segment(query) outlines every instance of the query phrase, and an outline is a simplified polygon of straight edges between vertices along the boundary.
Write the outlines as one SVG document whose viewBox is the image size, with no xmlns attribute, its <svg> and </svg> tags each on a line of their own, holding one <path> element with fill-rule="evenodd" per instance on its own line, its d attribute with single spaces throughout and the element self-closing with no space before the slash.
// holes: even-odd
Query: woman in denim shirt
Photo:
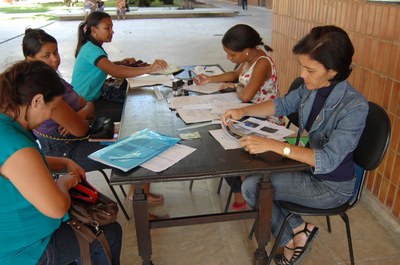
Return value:
<svg viewBox="0 0 400 265">
<path fill-rule="evenodd" d="M 300 75 L 305 83 L 284 97 L 239 109 L 225 111 L 222 120 L 228 126 L 230 119 L 237 120 L 244 116 L 267 115 L 274 115 L 281 116 L 297 112 L 299 116 L 299 132 L 307 131 L 309 136 L 309 146 L 303 147 L 290 145 L 284 142 L 255 136 L 245 136 L 240 139 L 240 143 L 244 150 L 252 154 L 256 154 L 271 151 L 310 165 L 310 170 L 303 172 L 290 172 L 275 174 L 270 177 L 274 191 L 274 200 L 282 200 L 316 208 L 332 208 L 342 205 L 350 199 L 353 193 L 355 183 L 353 161 L 353 152 L 357 145 L 363 130 L 368 111 L 368 105 L 366 99 L 346 81 L 351 72 L 351 64 L 354 48 L 346 32 L 335 26 L 323 26 L 314 28 L 294 46 L 293 53 L 297 55 L 300 66 Z M 279 243 L 284 249 L 284 253 L 274 256 L 276 264 L 281 265 L 299 264 L 309 250 L 318 232 L 318 228 L 312 224 L 304 222 L 301 216 L 295 216 L 290 221 Z M 256 201 L 256 186 L 261 176 L 251 176 L 246 178 L 242 185 L 242 192 L 246 201 L 250 206 L 255 207 Z M 273 202 L 272 217 L 272 232 L 276 237 L 284 220 L 288 213 Z"/>
</svg>

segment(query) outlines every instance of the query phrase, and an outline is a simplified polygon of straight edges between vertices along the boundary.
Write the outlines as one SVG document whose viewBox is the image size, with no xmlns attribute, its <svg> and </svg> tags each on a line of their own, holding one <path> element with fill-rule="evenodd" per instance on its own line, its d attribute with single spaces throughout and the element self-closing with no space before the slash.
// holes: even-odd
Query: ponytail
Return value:
<svg viewBox="0 0 400 265">
<path fill-rule="evenodd" d="M 75 58 L 77 57 L 79 53 L 82 46 L 88 41 L 88 38 L 91 34 L 91 28 L 94 27 L 98 26 L 104 18 L 111 18 L 109 14 L 104 12 L 99 11 L 95 11 L 91 13 L 90 13 L 85 22 L 80 23 L 78 27 L 78 40 L 75 52 Z"/>
</svg>

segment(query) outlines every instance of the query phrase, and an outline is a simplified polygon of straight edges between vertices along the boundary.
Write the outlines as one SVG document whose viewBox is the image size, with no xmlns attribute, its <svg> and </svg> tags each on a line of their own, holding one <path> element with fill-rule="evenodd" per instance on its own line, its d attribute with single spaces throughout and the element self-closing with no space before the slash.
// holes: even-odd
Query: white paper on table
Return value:
<svg viewBox="0 0 400 265">
<path fill-rule="evenodd" d="M 220 116 L 219 115 L 211 114 L 210 109 L 187 109 L 181 108 L 176 110 L 182 120 L 187 124 L 194 123 L 209 121 L 214 120 L 219 120 Z"/>
<path fill-rule="evenodd" d="M 252 105 L 251 103 L 231 102 L 224 101 L 218 100 L 214 100 L 212 105 L 211 114 L 222 115 L 226 110 L 231 109 L 235 109 L 247 106 Z"/>
<path fill-rule="evenodd" d="M 193 70 L 197 75 L 201 74 L 212 75 L 216 75 L 224 73 L 223 71 L 220 67 L 216 66 L 195 66 Z"/>
<path fill-rule="evenodd" d="M 218 129 L 216 130 L 211 130 L 209 131 L 212 136 L 220 143 L 225 150 L 239 149 L 241 147 L 237 139 L 234 139 L 232 138 L 223 131 L 223 129 Z"/>
<path fill-rule="evenodd" d="M 164 170 L 170 167 L 190 154 L 196 150 L 196 148 L 189 147 L 181 144 L 177 144 L 172 147 L 153 158 L 146 162 L 140 165 L 141 167 L 145 168 L 154 172 L 159 172 Z"/>
<path fill-rule="evenodd" d="M 237 93 L 235 92 L 231 92 L 233 93 L 225 93 L 208 95 L 194 96 L 185 96 L 168 98 L 167 100 L 169 105 L 169 108 L 173 109 L 177 109 L 182 108 L 187 105 L 200 104 L 206 104 L 211 103 L 215 100 L 217 100 L 229 102 L 241 102 L 241 100 L 237 97 Z"/>
<path fill-rule="evenodd" d="M 200 104 L 193 104 L 185 105 L 181 108 L 184 109 L 212 109 L 213 105 L 212 103 L 204 103 Z"/>
<path fill-rule="evenodd" d="M 147 86 L 152 85 L 160 84 L 162 85 L 171 86 L 173 81 L 174 77 L 172 74 L 166 75 L 152 75 L 146 74 L 144 75 L 139 76 L 132 78 L 127 78 L 130 88 Z"/>
<path fill-rule="evenodd" d="M 188 90 L 195 92 L 197 92 L 207 94 L 215 93 L 215 92 L 219 91 L 219 89 L 222 83 L 207 83 L 209 84 L 201 85 L 196 85 L 194 84 L 186 87 L 185 89 Z"/>
</svg>

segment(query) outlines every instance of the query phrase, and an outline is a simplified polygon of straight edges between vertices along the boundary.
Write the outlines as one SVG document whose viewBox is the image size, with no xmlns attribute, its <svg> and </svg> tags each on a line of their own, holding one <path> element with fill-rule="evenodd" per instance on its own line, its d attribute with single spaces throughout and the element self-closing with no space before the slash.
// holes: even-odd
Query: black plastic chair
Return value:
<svg viewBox="0 0 400 265">
<path fill-rule="evenodd" d="M 286 128 L 289 128 L 291 124 L 296 125 L 294 126 L 298 127 L 298 113 L 296 112 L 294 113 L 292 113 L 286 116 L 288 118 L 288 122 L 286 126 Z M 304 82 L 303 78 L 299 77 L 295 78 L 297 79 L 294 79 L 289 88 L 287 94 L 296 89 L 303 84 L 304 84 Z"/>
<path fill-rule="evenodd" d="M 342 206 L 331 209 L 318 209 L 306 207 L 293 203 L 282 201 L 278 201 L 281 207 L 285 208 L 290 214 L 285 219 L 269 256 L 268 265 L 269 265 L 274 256 L 283 232 L 290 218 L 295 215 L 308 216 L 326 216 L 329 234 L 331 232 L 331 228 L 329 216 L 340 215 L 346 226 L 347 237 L 351 264 L 355 265 L 351 236 L 349 219 L 346 212 L 350 209 L 357 205 L 361 197 L 363 187 L 367 171 L 373 170 L 377 168 L 382 160 L 388 147 L 391 131 L 390 121 L 388 116 L 384 109 L 375 103 L 369 101 L 369 110 L 364 130 L 357 147 L 354 152 L 354 161 L 357 166 L 356 169 L 356 184 L 353 198 L 348 202 Z"/>
<path fill-rule="evenodd" d="M 127 220 L 130 220 L 130 218 L 126 211 L 126 210 L 120 199 L 115 190 L 113 186 L 111 184 L 110 186 L 110 181 L 105 171 L 101 169 L 100 170 L 96 170 L 98 171 L 102 174 L 115 198 L 118 204 L 121 209 Z M 127 195 L 122 185 L 119 185 L 122 193 L 126 199 Z"/>
</svg>

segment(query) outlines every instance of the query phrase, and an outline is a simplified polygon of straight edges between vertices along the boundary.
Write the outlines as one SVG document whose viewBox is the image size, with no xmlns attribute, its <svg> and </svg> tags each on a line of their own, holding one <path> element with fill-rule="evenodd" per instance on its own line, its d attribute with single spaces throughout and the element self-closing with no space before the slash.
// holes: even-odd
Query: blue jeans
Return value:
<svg viewBox="0 0 400 265">
<path fill-rule="evenodd" d="M 80 251 L 77 239 L 71 227 L 65 222 L 64 222 L 53 234 L 45 251 L 37 264 L 38 265 L 67 265 L 76 262 L 76 264 L 80 264 Z M 113 223 L 108 225 L 102 226 L 102 229 L 109 243 L 112 254 L 112 265 L 120 265 L 120 257 L 122 237 L 122 231 L 121 226 L 117 223 Z M 108 259 L 101 244 L 97 241 L 90 244 L 90 248 L 92 264 L 101 265 L 108 265 Z"/>
<path fill-rule="evenodd" d="M 70 142 L 59 140 L 54 140 L 42 137 L 38 137 L 41 147 L 41 149 L 46 156 L 65 157 L 71 159 L 83 168 L 88 172 L 96 170 L 109 168 L 109 166 L 98 162 L 88 158 L 88 155 L 100 149 L 105 148 L 97 142 L 89 142 L 88 140 L 76 141 L 70 141 Z M 57 134 L 52 135 L 56 137 L 62 138 L 64 136 Z"/>
<path fill-rule="evenodd" d="M 242 182 L 240 177 L 225 177 L 225 179 L 228 184 L 232 189 L 233 193 L 237 193 L 241 192 L 241 188 Z"/>
<path fill-rule="evenodd" d="M 344 204 L 352 197 L 354 191 L 355 179 L 344 182 L 335 182 L 316 179 L 313 175 L 307 172 L 284 172 L 271 175 L 270 177 L 271 183 L 274 190 L 274 200 L 272 208 L 272 232 L 275 237 L 277 236 L 286 216 L 289 214 L 284 208 L 279 207 L 275 200 L 279 200 L 291 202 L 305 206 L 324 209 L 334 208 Z M 256 188 L 261 176 L 249 176 L 242 182 L 242 193 L 245 200 L 253 209 L 256 205 Z M 285 246 L 293 237 L 293 230 L 304 222 L 301 216 L 295 215 L 290 219 L 282 236 L 279 246 Z"/>
</svg>

